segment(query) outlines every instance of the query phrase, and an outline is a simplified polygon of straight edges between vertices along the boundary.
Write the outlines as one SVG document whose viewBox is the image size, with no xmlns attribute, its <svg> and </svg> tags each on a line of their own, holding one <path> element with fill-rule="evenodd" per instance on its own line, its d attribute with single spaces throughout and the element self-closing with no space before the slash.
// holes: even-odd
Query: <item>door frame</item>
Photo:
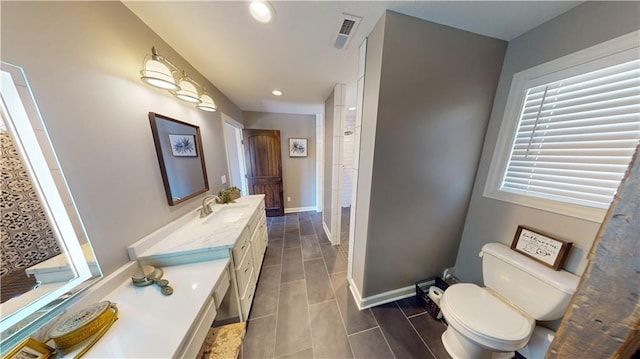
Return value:
<svg viewBox="0 0 640 359">
<path fill-rule="evenodd" d="M 231 169 L 232 164 L 230 160 L 229 151 L 229 143 L 230 141 L 225 130 L 225 125 L 229 125 L 234 128 L 234 132 L 237 155 L 239 159 L 238 165 L 241 175 L 240 181 L 241 185 L 240 189 L 244 195 L 248 195 L 248 185 L 246 175 L 247 174 L 246 167 L 246 163 L 242 138 L 243 138 L 242 133 L 244 126 L 243 124 L 235 120 L 225 113 L 221 112 L 221 118 L 223 129 L 223 136 L 225 143 L 225 152 L 229 177 L 229 183 L 232 184 L 234 183 L 233 173 Z"/>
</svg>

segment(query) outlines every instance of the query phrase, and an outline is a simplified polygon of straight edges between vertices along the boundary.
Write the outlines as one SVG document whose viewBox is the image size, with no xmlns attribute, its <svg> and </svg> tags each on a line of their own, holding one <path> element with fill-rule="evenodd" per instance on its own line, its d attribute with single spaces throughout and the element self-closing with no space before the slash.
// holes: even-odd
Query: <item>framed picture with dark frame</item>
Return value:
<svg viewBox="0 0 640 359">
<path fill-rule="evenodd" d="M 30 337 L 24 340 L 3 357 L 3 359 L 46 359 L 51 357 L 54 353 L 55 349 L 49 346 L 34 339 Z"/>
<path fill-rule="evenodd" d="M 195 135 L 188 134 L 180 135 L 173 134 L 169 134 L 169 140 L 171 145 L 171 149 L 173 156 L 184 157 L 198 157 Z"/>
<path fill-rule="evenodd" d="M 307 157 L 308 153 L 307 152 L 308 148 L 307 143 L 307 138 L 289 138 L 289 157 Z"/>
<path fill-rule="evenodd" d="M 573 243 L 558 239 L 550 235 L 526 226 L 519 225 L 516 232 L 514 239 L 511 245 L 512 249 L 543 264 L 555 270 L 560 270 L 565 261 L 571 247 Z"/>
</svg>

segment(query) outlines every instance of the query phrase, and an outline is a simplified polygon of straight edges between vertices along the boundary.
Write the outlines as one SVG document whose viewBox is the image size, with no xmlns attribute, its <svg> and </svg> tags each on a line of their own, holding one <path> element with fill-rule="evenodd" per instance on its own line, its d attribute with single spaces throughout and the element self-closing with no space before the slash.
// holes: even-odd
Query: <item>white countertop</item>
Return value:
<svg viewBox="0 0 640 359">
<path fill-rule="evenodd" d="M 221 249 L 227 249 L 232 247 L 243 231 L 258 205 L 262 202 L 264 195 L 250 195 L 236 199 L 236 203 L 226 204 L 216 204 L 212 206 L 213 213 L 204 218 L 199 218 L 199 210 L 194 210 L 183 217 L 161 228 L 130 246 L 128 250 L 131 260 L 162 256 L 188 255 Z"/>
<path fill-rule="evenodd" d="M 143 238 L 128 248 L 130 258 L 153 264 L 154 258 L 181 257 L 161 266 L 164 271 L 163 278 L 169 280 L 175 292 L 170 296 L 162 295 L 158 286 L 136 287 L 131 283 L 130 273 L 138 268 L 136 262 L 130 262 L 102 280 L 100 284 L 91 289 L 82 300 L 83 308 L 89 303 L 108 300 L 117 304 L 119 318 L 98 342 L 84 356 L 88 358 L 168 358 L 182 355 L 187 347 L 192 348 L 192 343 L 196 330 L 199 334 L 203 329 L 200 322 L 207 315 L 215 315 L 208 303 L 213 302 L 213 292 L 217 282 L 230 262 L 229 251 L 246 228 L 256 210 L 263 200 L 265 195 L 239 197 L 236 202 L 228 205 L 217 204 L 213 206 L 213 214 L 200 219 L 198 209 L 192 211 Z M 203 255 L 216 251 L 225 257 Z M 65 357 L 73 357 L 75 353 L 66 353 Z M 79 303 L 74 309 L 81 309 Z"/>
<path fill-rule="evenodd" d="M 36 280 L 40 281 L 42 284 L 55 283 L 69 280 L 75 277 L 75 272 L 71 268 L 66 254 L 62 253 L 42 262 L 27 268 L 24 272 L 29 276 L 35 276 Z M 93 252 L 89 243 L 85 243 L 81 245 L 82 251 L 93 276 L 99 276 L 101 273 L 93 255 Z"/>
<path fill-rule="evenodd" d="M 158 286 L 135 287 L 128 278 L 102 299 L 116 303 L 118 310 L 118 319 L 99 341 L 85 354 L 85 358 L 169 358 L 178 355 L 193 324 L 199 317 L 204 304 L 211 295 L 216 282 L 228 264 L 230 259 L 223 259 L 162 268 L 164 269 L 164 279 L 168 279 L 175 292 L 169 297 L 161 294 Z"/>
</svg>

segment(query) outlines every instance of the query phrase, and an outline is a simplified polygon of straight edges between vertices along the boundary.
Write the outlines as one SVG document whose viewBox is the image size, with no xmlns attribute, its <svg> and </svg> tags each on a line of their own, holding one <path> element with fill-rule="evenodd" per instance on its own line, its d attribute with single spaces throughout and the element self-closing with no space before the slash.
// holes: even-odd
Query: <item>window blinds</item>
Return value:
<svg viewBox="0 0 640 359">
<path fill-rule="evenodd" d="M 608 208 L 640 139 L 640 60 L 635 60 L 527 89 L 526 95 L 511 153 L 500 189 L 511 192 L 600 208 Z"/>
</svg>

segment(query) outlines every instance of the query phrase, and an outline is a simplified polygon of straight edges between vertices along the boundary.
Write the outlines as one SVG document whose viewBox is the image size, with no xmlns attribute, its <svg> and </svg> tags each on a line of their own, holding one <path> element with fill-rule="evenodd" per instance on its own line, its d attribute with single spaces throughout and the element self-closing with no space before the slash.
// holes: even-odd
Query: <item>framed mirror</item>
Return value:
<svg viewBox="0 0 640 359">
<path fill-rule="evenodd" d="M 150 112 L 149 117 L 166 194 L 169 205 L 173 206 L 208 191 L 209 187 L 199 126 L 190 124 L 158 114 Z"/>
<path fill-rule="evenodd" d="M 10 348 L 29 334 L 31 330 L 58 313 L 70 299 L 102 274 L 95 258 L 85 230 L 68 187 L 25 75 L 20 67 L 0 62 L 0 152 L 0 167 L 1 171 L 0 186 L 2 197 L 0 203 L 2 226 L 0 230 L 0 243 L 2 247 L 2 286 L 0 310 L 2 314 L 0 321 L 0 345 L 3 349 Z"/>
</svg>

